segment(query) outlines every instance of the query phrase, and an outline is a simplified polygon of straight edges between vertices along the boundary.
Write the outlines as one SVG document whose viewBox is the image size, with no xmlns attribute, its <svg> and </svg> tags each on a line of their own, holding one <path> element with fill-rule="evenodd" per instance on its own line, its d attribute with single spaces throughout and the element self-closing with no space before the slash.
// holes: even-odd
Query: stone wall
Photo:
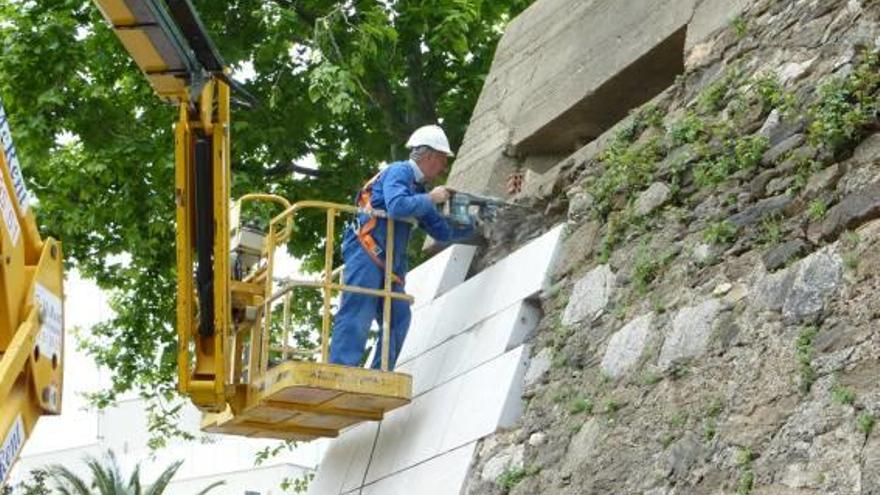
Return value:
<svg viewBox="0 0 880 495">
<path fill-rule="evenodd" d="M 484 258 L 503 258 L 511 241 L 563 219 L 567 230 L 550 289 L 541 295 L 544 318 L 530 343 L 536 365 L 525 372 L 523 417 L 513 429 L 481 441 L 469 476 L 468 495 L 524 494 L 880 494 L 880 439 L 874 425 L 880 414 L 880 271 L 880 118 L 880 3 L 855 0 L 748 0 L 731 13 L 719 2 L 700 3 L 688 23 L 682 76 L 627 117 L 538 176 L 517 199 L 536 211 L 497 233 Z"/>
</svg>

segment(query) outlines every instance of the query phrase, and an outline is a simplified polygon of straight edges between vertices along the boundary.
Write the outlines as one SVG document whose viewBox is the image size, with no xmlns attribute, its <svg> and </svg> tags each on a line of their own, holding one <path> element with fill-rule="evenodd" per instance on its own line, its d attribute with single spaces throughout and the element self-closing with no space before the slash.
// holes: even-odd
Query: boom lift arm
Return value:
<svg viewBox="0 0 880 495">
<path fill-rule="evenodd" d="M 31 205 L 31 198 L 23 178 L 4 107 L 0 101 L 0 213 L 0 322 L 0 487 L 4 484 L 12 465 L 41 415 L 60 415 L 63 372 L 63 329 L 62 256 L 60 243 L 51 238 L 43 240 L 38 233 Z"/>
<path fill-rule="evenodd" d="M 276 195 L 248 194 L 230 207 L 230 93 L 234 84 L 189 0 L 94 0 L 157 94 L 180 108 L 175 129 L 175 185 L 177 236 L 177 310 L 179 390 L 205 413 L 203 429 L 214 432 L 285 439 L 309 439 L 321 436 L 336 436 L 339 429 L 361 421 L 381 419 L 384 413 L 411 400 L 411 376 L 387 371 L 391 299 L 412 300 L 409 296 L 392 292 L 390 271 L 384 291 L 352 287 L 334 281 L 339 273 L 333 266 L 335 219 L 341 214 L 359 213 L 355 207 L 312 201 L 293 204 Z M 366 293 L 385 300 L 383 372 L 327 364 L 332 293 L 343 291 Z M 303 209 L 322 210 L 327 216 L 326 264 L 322 280 L 276 287 L 272 259 L 276 249 L 294 236 L 294 216 Z M 286 338 L 273 333 L 272 313 L 283 301 L 289 303 L 292 290 L 296 286 L 322 290 L 324 302 L 320 361 L 287 359 L 296 354 L 287 347 Z M 267 232 L 254 232 L 240 221 L 241 204 L 250 201 L 272 202 L 285 210 L 271 221 Z M 392 267 L 393 222 L 389 222 L 386 267 Z M 281 353 L 281 362 L 270 367 L 270 353 Z M 381 217 L 385 213 L 376 211 L 366 213 Z"/>
</svg>

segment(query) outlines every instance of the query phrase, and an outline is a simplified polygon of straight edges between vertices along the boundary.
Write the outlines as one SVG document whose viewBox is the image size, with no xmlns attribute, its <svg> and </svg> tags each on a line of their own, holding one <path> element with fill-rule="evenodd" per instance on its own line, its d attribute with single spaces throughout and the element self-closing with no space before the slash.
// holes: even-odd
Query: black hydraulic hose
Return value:
<svg viewBox="0 0 880 495">
<path fill-rule="evenodd" d="M 196 227 L 196 246 L 198 263 L 196 276 L 199 305 L 199 334 L 205 337 L 213 336 L 215 331 L 214 317 L 215 313 L 213 288 L 214 284 L 214 275 L 213 254 L 215 233 L 213 199 L 213 181 L 212 146 L 210 138 L 201 136 L 196 139 L 194 152 L 195 164 L 195 205 Z"/>
</svg>

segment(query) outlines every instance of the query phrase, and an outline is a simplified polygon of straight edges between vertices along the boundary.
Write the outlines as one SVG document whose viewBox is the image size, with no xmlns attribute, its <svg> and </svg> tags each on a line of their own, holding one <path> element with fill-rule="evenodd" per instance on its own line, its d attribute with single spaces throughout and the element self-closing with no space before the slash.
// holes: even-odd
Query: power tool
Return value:
<svg viewBox="0 0 880 495">
<path fill-rule="evenodd" d="M 444 216 L 455 228 L 475 228 L 478 223 L 483 224 L 494 222 L 500 209 L 515 205 L 497 198 L 478 195 L 451 190 L 450 198 L 443 207 Z"/>
</svg>

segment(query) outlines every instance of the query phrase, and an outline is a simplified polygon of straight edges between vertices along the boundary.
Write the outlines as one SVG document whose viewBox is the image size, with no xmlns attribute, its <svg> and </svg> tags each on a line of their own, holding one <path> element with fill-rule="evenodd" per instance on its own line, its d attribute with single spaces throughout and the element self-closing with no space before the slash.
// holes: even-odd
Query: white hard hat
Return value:
<svg viewBox="0 0 880 495">
<path fill-rule="evenodd" d="M 444 131 L 438 125 L 428 125 L 420 128 L 413 132 L 405 146 L 410 149 L 420 146 L 427 146 L 437 151 L 442 152 L 451 157 L 455 156 L 450 147 L 448 139 Z"/>
</svg>

